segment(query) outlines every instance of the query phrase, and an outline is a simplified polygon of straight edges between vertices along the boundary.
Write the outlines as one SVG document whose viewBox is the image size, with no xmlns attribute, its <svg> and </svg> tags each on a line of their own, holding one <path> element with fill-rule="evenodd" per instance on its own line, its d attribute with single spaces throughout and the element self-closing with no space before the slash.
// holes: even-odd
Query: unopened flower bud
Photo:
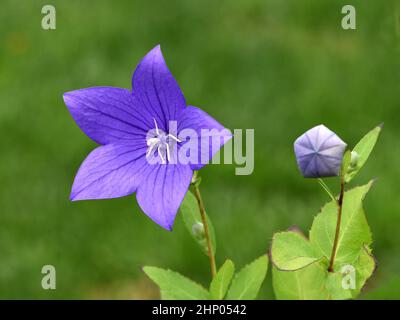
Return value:
<svg viewBox="0 0 400 320">
<path fill-rule="evenodd" d="M 351 151 L 351 155 L 350 166 L 351 169 L 357 168 L 359 159 L 359 155 L 356 151 L 352 150 L 354 151 Z"/>
<path fill-rule="evenodd" d="M 336 176 L 339 174 L 344 152 L 347 145 L 333 132 L 323 125 L 319 125 L 307 131 L 296 140 L 294 144 L 294 149 L 298 166 L 303 176 L 307 178 L 318 178 L 323 177 Z"/>
<path fill-rule="evenodd" d="M 196 239 L 200 239 L 204 238 L 205 233 L 204 232 L 204 227 L 203 223 L 199 222 L 196 222 L 192 227 L 192 232 L 194 236 Z"/>
</svg>

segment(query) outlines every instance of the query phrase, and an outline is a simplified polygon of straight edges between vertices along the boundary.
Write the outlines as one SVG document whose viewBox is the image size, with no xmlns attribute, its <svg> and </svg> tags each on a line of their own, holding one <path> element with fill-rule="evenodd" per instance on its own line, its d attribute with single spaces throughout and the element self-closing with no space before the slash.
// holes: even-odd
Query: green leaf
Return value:
<svg viewBox="0 0 400 320">
<path fill-rule="evenodd" d="M 327 290 L 329 293 L 329 298 L 333 300 L 342 300 L 351 299 L 352 297 L 352 293 L 350 288 L 344 288 L 342 283 L 345 279 L 342 277 L 347 276 L 352 276 L 350 275 L 343 275 L 343 274 L 339 272 L 336 272 L 332 273 L 328 273 L 328 275 L 326 281 L 326 286 Z"/>
<path fill-rule="evenodd" d="M 199 232 L 199 226 L 203 226 L 200 212 L 197 201 L 194 195 L 189 191 L 188 191 L 180 207 L 180 210 L 185 224 L 189 232 L 195 240 L 199 245 L 204 253 L 208 256 L 208 251 L 207 242 L 205 236 Z M 213 254 L 215 255 L 216 249 L 216 241 L 215 232 L 211 222 L 207 215 L 206 218 L 210 235 Z"/>
<path fill-rule="evenodd" d="M 319 261 L 297 271 L 282 271 L 274 267 L 272 271 L 273 275 L 273 286 L 276 298 L 279 300 L 325 300 L 330 296 L 325 288 L 325 283 L 328 271 Z"/>
<path fill-rule="evenodd" d="M 357 297 L 365 283 L 371 276 L 375 268 L 375 261 L 368 246 L 372 241 L 371 233 L 363 209 L 362 202 L 373 183 L 372 181 L 367 184 L 345 192 L 342 213 L 342 219 L 333 273 L 328 272 L 326 263 L 330 257 L 335 235 L 338 212 L 337 202 L 333 200 L 324 206 L 321 211 L 315 218 L 310 231 L 310 242 L 306 238 L 293 232 L 284 232 L 274 236 L 271 252 L 272 260 L 274 264 L 273 273 L 273 285 L 277 299 L 349 299 Z M 350 278 L 348 271 L 357 276 L 353 288 L 346 286 Z M 279 267 L 293 268 L 304 265 L 301 269 L 293 271 L 281 271 Z M 325 258 L 312 262 L 312 258 L 321 256 Z M 312 264 L 306 265 L 307 261 Z"/>
<path fill-rule="evenodd" d="M 146 266 L 142 269 L 149 277 L 152 280 L 159 286 L 161 293 L 161 298 L 164 300 L 205 300 L 209 298 L 209 292 L 200 285 L 185 277 L 176 272 L 155 267 Z"/>
<path fill-rule="evenodd" d="M 330 295 L 330 298 L 336 300 L 340 300 L 356 298 L 368 279 L 370 278 L 374 271 L 376 266 L 375 260 L 371 254 L 368 246 L 361 247 L 361 249 L 357 258 L 351 263 L 343 264 L 338 272 L 328 274 L 326 283 L 326 287 Z"/>
<path fill-rule="evenodd" d="M 271 259 L 273 263 L 279 270 L 286 271 L 294 271 L 305 267 L 322 258 L 322 254 L 316 251 L 305 236 L 297 232 L 288 231 L 274 234 L 271 249 Z"/>
<path fill-rule="evenodd" d="M 357 187 L 345 192 L 343 204 L 341 225 L 334 267 L 335 271 L 342 264 L 352 262 L 358 256 L 360 249 L 365 244 L 370 244 L 372 241 L 371 233 L 362 207 L 362 201 L 369 190 L 373 182 L 372 181 L 363 186 Z M 335 235 L 338 212 L 338 208 L 336 203 L 332 201 L 323 207 L 321 211 L 315 218 L 310 231 L 310 242 L 321 254 L 328 258 L 330 257 L 333 245 Z"/>
<path fill-rule="evenodd" d="M 357 174 L 362 167 L 363 167 L 371 153 L 376 143 L 380 133 L 384 125 L 379 125 L 365 135 L 357 144 L 354 148 L 353 151 L 357 152 L 358 156 L 359 156 L 357 164 L 355 168 L 354 168 L 345 175 L 345 182 L 347 183 L 351 181 Z"/>
<path fill-rule="evenodd" d="M 232 279 L 232 278 L 234 274 L 234 265 L 232 261 L 230 260 L 226 260 L 222 267 L 219 269 L 215 277 L 212 281 L 210 287 L 210 298 L 214 300 L 221 300 L 224 298 Z"/>
<path fill-rule="evenodd" d="M 360 254 L 358 258 L 354 263 L 356 270 L 356 289 L 353 293 L 353 297 L 356 297 L 360 292 L 366 283 L 368 279 L 372 276 L 376 268 L 376 259 L 372 256 L 370 246 L 365 245 Z"/>
<path fill-rule="evenodd" d="M 365 246 L 358 251 L 358 256 L 350 263 L 342 264 L 338 271 L 333 273 L 327 272 L 327 268 L 325 264 L 321 262 L 317 262 L 297 271 L 281 271 L 274 266 L 272 271 L 273 275 L 273 287 L 277 299 L 302 300 L 314 299 L 312 300 L 327 299 L 342 300 L 356 298 L 367 281 L 371 276 L 375 269 L 375 261 L 370 252 L 369 247 Z"/>
<path fill-rule="evenodd" d="M 234 278 L 231 286 L 227 294 L 227 300 L 254 300 L 256 297 L 265 278 L 267 272 L 268 266 L 268 255 L 263 255 L 248 265 L 243 268 Z"/>
</svg>

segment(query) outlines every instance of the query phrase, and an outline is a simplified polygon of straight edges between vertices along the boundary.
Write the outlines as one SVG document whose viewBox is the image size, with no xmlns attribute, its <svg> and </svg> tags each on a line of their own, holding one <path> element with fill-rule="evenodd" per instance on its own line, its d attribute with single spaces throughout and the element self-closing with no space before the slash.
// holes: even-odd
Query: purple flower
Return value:
<svg viewBox="0 0 400 320">
<path fill-rule="evenodd" d="M 64 100 L 73 118 L 84 133 L 101 146 L 92 151 L 83 162 L 75 178 L 70 196 L 71 200 L 102 199 L 126 196 L 136 192 L 136 198 L 141 208 L 151 219 L 164 228 L 171 230 L 178 209 L 189 187 L 192 178 L 193 170 L 198 170 L 207 163 L 218 150 L 231 136 L 225 131 L 220 137 L 218 148 L 202 150 L 199 141 L 202 140 L 200 133 L 202 129 L 216 129 L 223 133 L 223 126 L 203 111 L 195 107 L 186 105 L 185 99 L 177 83 L 170 72 L 163 57 L 160 46 L 156 46 L 141 60 L 132 77 L 132 90 L 112 87 L 96 87 L 72 91 L 64 94 Z M 179 149 L 186 143 L 192 143 L 202 156 L 206 153 L 205 162 L 183 164 L 172 160 L 172 152 Z M 186 142 L 178 138 L 178 133 L 185 129 L 192 129 L 199 134 L 198 141 L 190 140 Z M 170 133 L 170 123 L 176 123 L 176 132 Z M 156 163 L 148 161 L 150 157 L 159 159 Z"/>
<path fill-rule="evenodd" d="M 303 176 L 307 178 L 313 178 L 335 176 L 339 174 L 344 152 L 347 145 L 333 132 L 323 125 L 319 125 L 309 130 L 297 139 L 294 143 L 294 150 L 299 168 Z"/>
</svg>

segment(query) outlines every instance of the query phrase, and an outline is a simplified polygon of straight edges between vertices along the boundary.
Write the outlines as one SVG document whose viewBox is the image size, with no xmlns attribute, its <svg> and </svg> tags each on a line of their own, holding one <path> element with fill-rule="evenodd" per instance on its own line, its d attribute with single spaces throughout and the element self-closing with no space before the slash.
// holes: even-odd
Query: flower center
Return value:
<svg viewBox="0 0 400 320">
<path fill-rule="evenodd" d="M 181 142 L 178 138 L 171 134 L 167 134 L 158 128 L 157 122 L 153 118 L 155 126 L 155 133 L 151 135 L 147 139 L 147 144 L 148 148 L 147 150 L 146 157 L 153 156 L 157 151 L 157 154 L 160 158 L 162 163 L 164 164 L 171 161 L 171 150 L 174 143 Z"/>
</svg>

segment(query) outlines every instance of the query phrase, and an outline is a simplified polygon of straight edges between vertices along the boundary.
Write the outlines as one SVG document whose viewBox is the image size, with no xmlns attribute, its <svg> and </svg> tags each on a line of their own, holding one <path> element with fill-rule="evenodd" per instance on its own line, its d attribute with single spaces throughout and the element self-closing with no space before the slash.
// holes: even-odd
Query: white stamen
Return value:
<svg viewBox="0 0 400 320">
<path fill-rule="evenodd" d="M 159 139 L 157 138 L 151 138 L 147 140 L 147 146 L 152 146 L 158 143 Z"/>
<path fill-rule="evenodd" d="M 158 134 L 159 136 L 159 131 L 156 120 L 154 119 L 156 118 L 153 118 L 155 126 L 157 136 Z"/>
<path fill-rule="evenodd" d="M 154 137 L 148 138 L 146 142 L 148 147 L 149 147 L 146 153 L 146 157 L 151 156 L 156 150 L 160 158 L 162 163 L 164 164 L 171 161 L 171 151 L 172 143 L 177 143 L 182 142 L 178 138 L 171 134 L 167 134 L 158 128 L 157 121 L 153 118 L 155 127 L 155 131 L 156 133 Z"/>
<path fill-rule="evenodd" d="M 146 157 L 149 157 L 153 150 L 154 146 L 155 145 L 151 145 L 146 154 Z"/>
<path fill-rule="evenodd" d="M 168 134 L 167 137 L 169 137 L 176 141 L 177 142 L 183 142 L 181 140 L 171 134 Z"/>
<path fill-rule="evenodd" d="M 159 145 L 157 150 L 159 155 L 161 159 L 163 164 L 165 164 L 166 163 L 161 151 L 161 145 Z"/>
</svg>

